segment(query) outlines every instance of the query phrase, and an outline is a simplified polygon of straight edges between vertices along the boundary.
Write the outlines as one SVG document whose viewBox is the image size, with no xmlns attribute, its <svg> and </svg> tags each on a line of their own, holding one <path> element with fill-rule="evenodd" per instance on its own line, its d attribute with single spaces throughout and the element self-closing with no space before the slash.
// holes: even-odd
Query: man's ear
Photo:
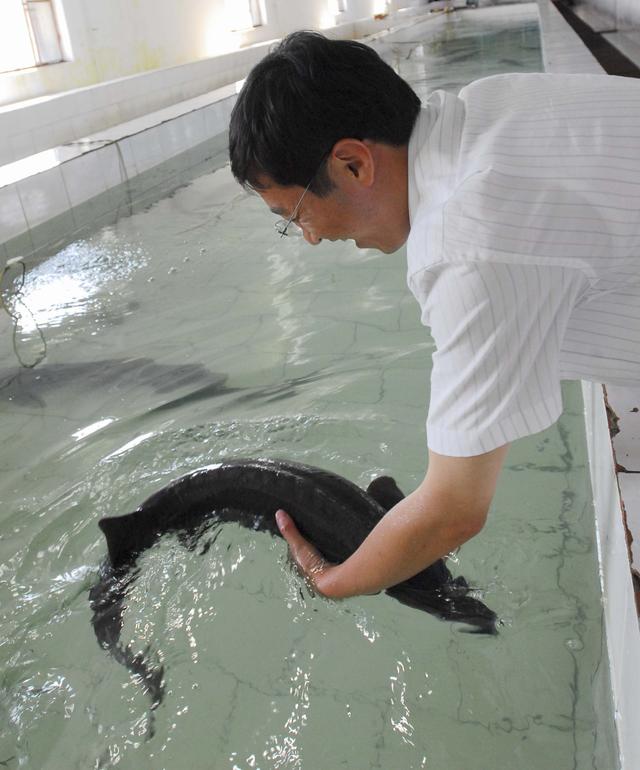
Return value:
<svg viewBox="0 0 640 770">
<path fill-rule="evenodd" d="M 372 186 L 375 178 L 375 160 L 370 148 L 366 142 L 355 139 L 341 139 L 334 146 L 331 153 L 332 170 L 335 175 L 348 183 L 355 183 L 368 187 Z"/>
</svg>

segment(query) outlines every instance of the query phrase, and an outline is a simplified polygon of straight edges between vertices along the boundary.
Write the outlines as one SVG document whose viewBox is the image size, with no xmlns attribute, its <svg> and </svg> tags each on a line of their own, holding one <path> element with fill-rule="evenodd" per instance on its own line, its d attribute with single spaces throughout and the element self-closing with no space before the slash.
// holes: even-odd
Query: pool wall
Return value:
<svg viewBox="0 0 640 770">
<path fill-rule="evenodd" d="M 172 167 L 192 167 L 224 150 L 224 138 L 229 116 L 242 81 L 146 113 L 112 127 L 64 140 L 52 148 L 54 133 L 50 134 L 48 146 L 0 167 L 0 265 L 17 256 L 33 262 L 86 228 L 113 221 L 136 202 L 153 196 Z M 634 728 L 640 691 L 640 639 L 629 560 L 628 533 L 623 520 L 637 521 L 640 537 L 640 433 L 634 421 L 640 422 L 633 394 L 609 387 L 609 397 L 620 418 L 622 444 L 611 446 L 602 385 L 583 383 L 586 431 L 594 499 L 606 633 L 622 770 L 640 767 L 640 736 Z M 550 72 L 603 72 L 600 66 L 549 0 L 538 0 L 534 3 L 483 9 L 479 12 L 527 17 L 539 13 L 545 69 Z M 357 37 L 409 23 L 418 10 L 413 8 L 378 21 L 370 19 L 322 30 L 334 36 Z M 92 94 L 109 103 L 111 82 L 87 89 L 79 89 L 52 100 L 47 109 L 75 109 Z M 241 78 L 268 49 L 269 43 L 261 43 L 240 52 L 233 62 Z M 18 128 L 42 119 L 39 103 L 26 105 L 17 124 Z M 151 86 L 155 78 L 169 78 L 174 67 L 135 77 L 139 84 Z M 615 449 L 619 464 L 638 475 L 616 473 Z M 445 23 L 442 15 L 432 20 L 434 24 Z M 618 489 L 623 488 L 624 511 Z"/>
</svg>

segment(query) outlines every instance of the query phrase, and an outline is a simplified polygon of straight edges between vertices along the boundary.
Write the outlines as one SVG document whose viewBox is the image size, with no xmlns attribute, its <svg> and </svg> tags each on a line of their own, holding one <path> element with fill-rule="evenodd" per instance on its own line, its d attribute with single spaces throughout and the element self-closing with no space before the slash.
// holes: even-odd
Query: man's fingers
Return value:
<svg viewBox="0 0 640 770">
<path fill-rule="evenodd" d="M 294 522 L 289 515 L 285 511 L 280 509 L 275 513 L 276 522 L 282 535 L 286 537 L 286 532 L 292 527 L 296 528 Z"/>
<path fill-rule="evenodd" d="M 276 511 L 276 521 L 282 535 L 288 543 L 292 557 L 304 575 L 312 579 L 317 574 L 327 567 L 327 563 L 314 546 L 312 545 L 301 535 L 291 517 L 283 510 Z"/>
</svg>

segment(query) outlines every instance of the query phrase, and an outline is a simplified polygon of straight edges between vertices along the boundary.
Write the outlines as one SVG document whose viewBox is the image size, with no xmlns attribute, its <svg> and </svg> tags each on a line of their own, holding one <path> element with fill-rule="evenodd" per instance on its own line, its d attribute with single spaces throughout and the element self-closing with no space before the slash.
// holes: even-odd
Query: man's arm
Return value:
<svg viewBox="0 0 640 770">
<path fill-rule="evenodd" d="M 328 564 L 314 547 L 300 535 L 291 518 L 283 512 L 278 512 L 277 518 L 281 533 L 288 542 L 292 556 L 302 573 L 309 578 L 318 591 L 328 597 L 339 598 L 377 592 L 409 578 L 477 534 L 484 526 L 508 444 L 487 453 L 470 457 L 449 457 L 430 451 L 428 471 L 420 486 L 385 515 L 353 555 L 339 565 Z"/>
</svg>

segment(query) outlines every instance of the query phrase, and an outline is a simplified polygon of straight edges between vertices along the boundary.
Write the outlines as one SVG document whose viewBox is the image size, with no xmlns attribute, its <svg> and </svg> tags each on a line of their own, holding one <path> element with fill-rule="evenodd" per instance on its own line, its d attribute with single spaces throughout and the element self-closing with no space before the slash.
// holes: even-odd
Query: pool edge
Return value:
<svg viewBox="0 0 640 770">
<path fill-rule="evenodd" d="M 618 738 L 621 770 L 630 770 L 640 765 L 640 735 L 635 728 L 633 716 L 637 710 L 637 694 L 640 690 L 640 666 L 636 653 L 640 646 L 640 637 L 631 572 L 629 567 L 628 550 L 621 499 L 615 469 L 615 463 L 606 412 L 603 386 L 597 383 L 582 381 L 582 390 L 585 413 L 585 426 L 595 513 L 597 545 L 609 665 L 614 704 L 614 715 Z"/>
</svg>

